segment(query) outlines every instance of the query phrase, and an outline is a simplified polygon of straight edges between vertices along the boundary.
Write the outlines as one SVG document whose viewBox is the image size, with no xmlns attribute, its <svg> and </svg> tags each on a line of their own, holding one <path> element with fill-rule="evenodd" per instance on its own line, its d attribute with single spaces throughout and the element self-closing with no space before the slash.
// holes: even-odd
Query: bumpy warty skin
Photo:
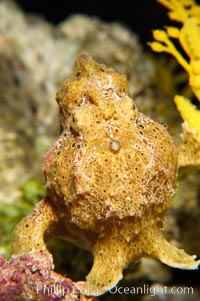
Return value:
<svg viewBox="0 0 200 301">
<path fill-rule="evenodd" d="M 164 127 L 160 125 L 138 111 L 135 104 L 128 94 L 125 76 L 121 75 L 94 62 L 91 57 L 82 56 L 77 60 L 75 73 L 70 80 L 64 81 L 61 91 L 56 95 L 60 107 L 61 123 L 63 131 L 53 150 L 46 157 L 46 161 L 51 163 L 44 164 L 44 171 L 47 181 L 46 187 L 48 195 L 54 200 L 55 204 L 61 203 L 69 213 L 72 221 L 79 227 L 97 231 L 99 227 L 98 222 L 110 218 L 116 218 L 120 220 L 127 217 L 142 217 L 147 209 L 152 214 L 159 214 L 168 207 L 176 185 L 176 156 L 173 141 Z"/>
<path fill-rule="evenodd" d="M 75 71 L 71 78 L 63 81 L 61 90 L 57 94 L 56 98 L 60 109 L 60 119 L 62 131 L 60 137 L 45 157 L 43 169 L 46 180 L 46 197 L 36 207 L 33 213 L 20 222 L 15 230 L 14 239 L 14 254 L 18 254 L 36 249 L 45 248 L 45 240 L 52 236 L 60 236 L 92 252 L 94 256 L 94 261 L 92 269 L 86 278 L 87 295 L 100 295 L 115 285 L 122 277 L 123 270 L 130 262 L 143 256 L 152 256 L 171 266 L 186 269 L 197 268 L 199 262 L 194 260 L 195 256 L 188 255 L 182 250 L 178 249 L 165 240 L 160 231 L 164 214 L 170 205 L 171 199 L 175 192 L 177 171 L 177 156 L 173 140 L 166 128 L 139 112 L 134 101 L 129 97 L 125 74 L 121 75 L 103 65 L 97 63 L 89 56 L 82 55 L 77 59 Z"/>
</svg>

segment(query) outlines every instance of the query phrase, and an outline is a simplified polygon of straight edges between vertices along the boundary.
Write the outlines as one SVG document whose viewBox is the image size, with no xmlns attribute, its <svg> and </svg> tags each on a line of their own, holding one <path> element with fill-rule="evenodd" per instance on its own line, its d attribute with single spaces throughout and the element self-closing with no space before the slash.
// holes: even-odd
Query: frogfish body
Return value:
<svg viewBox="0 0 200 301">
<path fill-rule="evenodd" d="M 82 55 L 77 59 L 75 71 L 70 79 L 63 81 L 61 90 L 57 94 L 56 98 L 60 109 L 60 120 L 62 133 L 44 159 L 43 171 L 46 181 L 46 197 L 39 202 L 32 213 L 18 224 L 15 230 L 13 246 L 14 254 L 19 254 L 29 252 L 34 249 L 46 249 L 45 241 L 52 236 L 59 236 L 93 253 L 94 257 L 93 265 L 85 280 L 89 295 L 101 295 L 117 284 L 122 277 L 123 270 L 131 262 L 143 256 L 148 256 L 156 258 L 169 266 L 186 269 L 194 269 L 198 267 L 199 261 L 195 261 L 195 256 L 191 256 L 169 243 L 163 236 L 161 232 L 164 213 L 169 207 L 177 185 L 177 155 L 173 139 L 167 131 L 166 127 L 154 121 L 149 117 L 138 111 L 135 103 L 129 96 L 125 75 L 119 74 L 112 69 L 97 63 L 89 56 Z"/>
</svg>

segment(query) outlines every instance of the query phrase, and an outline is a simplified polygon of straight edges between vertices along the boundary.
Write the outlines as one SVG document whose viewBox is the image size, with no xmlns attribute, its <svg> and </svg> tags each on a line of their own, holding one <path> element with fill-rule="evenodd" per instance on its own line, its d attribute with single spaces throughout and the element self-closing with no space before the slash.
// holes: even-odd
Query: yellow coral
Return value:
<svg viewBox="0 0 200 301">
<path fill-rule="evenodd" d="M 190 128 L 194 129 L 197 133 L 198 138 L 200 138 L 200 111 L 196 109 L 196 106 L 195 106 L 186 98 L 185 97 L 176 95 L 174 100 L 179 111 L 182 117 L 188 124 Z"/>
<path fill-rule="evenodd" d="M 194 0 L 156 0 L 170 10 L 169 17 L 173 20 L 181 23 L 182 25 L 180 29 L 176 27 L 167 27 L 166 30 L 153 30 L 153 36 L 155 41 L 149 44 L 154 52 L 165 52 L 170 54 L 175 57 L 179 64 L 185 69 L 189 76 L 189 84 L 192 90 L 200 102 L 200 25 L 200 6 L 196 4 Z M 189 100 L 182 96 L 176 96 L 175 101 L 178 110 L 185 121 L 187 121 L 187 126 L 192 130 L 188 130 L 193 137 L 193 142 L 199 151 L 200 149 L 200 142 L 198 138 L 200 137 L 200 113 L 195 106 L 192 105 Z M 173 39 L 178 40 L 188 59 L 183 56 L 174 44 Z M 185 166 L 187 161 L 186 151 L 184 157 L 186 162 L 182 162 L 179 166 Z M 197 159 L 196 165 L 199 166 L 199 162 Z M 182 128 L 185 132 L 185 127 Z"/>
<path fill-rule="evenodd" d="M 170 19 L 173 20 L 184 23 L 188 17 L 194 17 L 198 20 L 200 20 L 200 7 L 196 4 L 194 0 L 157 0 L 157 1 L 170 10 L 169 15 Z"/>
<path fill-rule="evenodd" d="M 172 54 L 177 60 L 182 67 L 186 70 L 189 75 L 189 83 L 193 91 L 200 101 L 200 29 L 199 25 L 200 21 L 200 7 L 193 1 L 167 0 L 157 0 L 172 11 L 169 14 L 170 18 L 179 22 L 182 23 L 182 27 L 180 29 L 176 27 L 167 27 L 166 30 L 154 30 L 153 35 L 156 42 L 149 43 L 152 49 L 157 52 L 166 52 Z M 173 43 L 172 39 L 178 39 L 181 46 L 189 58 L 188 62 Z"/>
</svg>

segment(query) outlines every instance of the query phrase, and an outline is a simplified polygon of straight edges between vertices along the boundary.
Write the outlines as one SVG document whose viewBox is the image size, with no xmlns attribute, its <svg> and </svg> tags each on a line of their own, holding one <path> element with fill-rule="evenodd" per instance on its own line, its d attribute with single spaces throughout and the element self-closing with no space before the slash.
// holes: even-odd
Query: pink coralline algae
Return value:
<svg viewBox="0 0 200 301">
<path fill-rule="evenodd" d="M 97 299 L 88 297 L 88 298 L 83 295 L 84 291 L 84 282 L 74 283 L 71 279 L 63 277 L 53 271 L 53 261 L 51 255 L 48 254 L 40 250 L 16 257 L 14 257 L 9 260 L 0 257 L 0 300 L 3 301 L 42 301 L 74 301 L 79 300 L 84 301 L 88 300 L 93 301 Z"/>
</svg>

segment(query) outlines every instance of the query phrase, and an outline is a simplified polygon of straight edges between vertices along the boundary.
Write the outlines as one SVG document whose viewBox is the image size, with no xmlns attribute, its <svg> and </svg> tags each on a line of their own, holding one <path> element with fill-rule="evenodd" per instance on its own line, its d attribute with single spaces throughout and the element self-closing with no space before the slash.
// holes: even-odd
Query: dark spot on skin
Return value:
<svg viewBox="0 0 200 301">
<path fill-rule="evenodd" d="M 74 130 L 72 126 L 70 126 L 70 131 L 74 138 L 78 137 L 79 135 L 79 133 Z"/>
<path fill-rule="evenodd" d="M 76 74 L 76 78 L 80 78 L 81 76 L 81 72 L 79 70 Z"/>
</svg>

